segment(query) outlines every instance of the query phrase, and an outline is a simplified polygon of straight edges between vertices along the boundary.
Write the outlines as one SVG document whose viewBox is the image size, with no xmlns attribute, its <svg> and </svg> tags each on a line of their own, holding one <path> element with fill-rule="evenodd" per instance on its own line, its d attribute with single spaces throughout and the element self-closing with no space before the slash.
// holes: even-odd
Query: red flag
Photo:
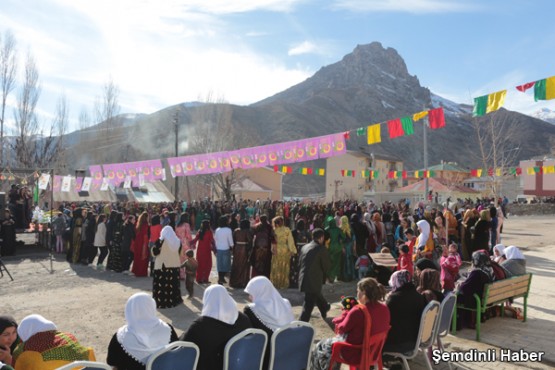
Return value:
<svg viewBox="0 0 555 370">
<path fill-rule="evenodd" d="M 355 175 L 356 171 L 354 170 L 352 170 L 351 173 L 351 177 L 355 177 Z"/>
<path fill-rule="evenodd" d="M 489 168 L 488 171 L 488 176 L 493 176 L 494 171 L 493 168 Z"/>
<path fill-rule="evenodd" d="M 518 167 L 516 169 L 516 173 L 517 175 L 521 175 L 522 173 L 522 168 Z"/>
<path fill-rule="evenodd" d="M 394 138 L 405 135 L 404 134 L 404 130 L 403 130 L 401 122 L 399 118 L 393 120 L 391 120 L 387 122 L 389 132 L 389 136 L 390 138 Z"/>
<path fill-rule="evenodd" d="M 279 170 L 279 166 L 275 165 L 273 168 L 274 172 L 278 172 Z"/>
<path fill-rule="evenodd" d="M 345 170 L 341 170 L 341 173 L 342 177 L 345 177 Z"/>
<path fill-rule="evenodd" d="M 477 169 L 473 169 L 472 171 L 471 169 L 471 173 L 470 171 L 472 177 L 478 177 L 478 173 Z"/>
<path fill-rule="evenodd" d="M 345 140 L 349 140 L 350 138 L 350 131 L 346 131 L 346 133 L 345 131 L 343 135 L 345 139 Z"/>
<path fill-rule="evenodd" d="M 529 82 L 522 85 L 516 86 L 516 89 L 522 92 L 524 92 L 529 89 L 533 87 L 535 85 L 535 81 L 533 82 Z"/>
<path fill-rule="evenodd" d="M 311 168 L 307 168 L 307 174 L 312 175 L 313 173 L 313 169 Z"/>
<path fill-rule="evenodd" d="M 443 108 L 442 107 L 430 110 L 429 111 L 429 115 L 428 113 L 430 128 L 432 129 L 436 129 L 441 128 L 445 126 L 445 121 Z"/>
<path fill-rule="evenodd" d="M 405 179 L 407 178 L 407 171 L 402 171 L 402 178 Z"/>
</svg>

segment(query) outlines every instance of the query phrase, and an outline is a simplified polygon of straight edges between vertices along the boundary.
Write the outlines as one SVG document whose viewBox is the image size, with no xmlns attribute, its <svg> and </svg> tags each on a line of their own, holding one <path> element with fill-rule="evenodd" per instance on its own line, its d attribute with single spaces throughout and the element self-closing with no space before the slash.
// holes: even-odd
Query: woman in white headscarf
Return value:
<svg viewBox="0 0 555 370">
<path fill-rule="evenodd" d="M 522 275 L 526 274 L 526 262 L 525 258 L 523 254 L 518 247 L 514 246 L 510 246 L 504 249 L 506 260 L 500 264 L 508 273 L 508 277 Z"/>
<path fill-rule="evenodd" d="M 15 364 L 15 369 L 22 370 L 33 370 L 37 369 L 46 370 L 52 370 L 71 362 L 81 360 L 95 360 L 94 352 L 90 349 L 81 345 L 76 338 L 72 334 L 58 331 L 57 326 L 52 322 L 37 314 L 33 314 L 24 318 L 17 328 L 17 332 L 22 342 L 18 345 L 13 354 L 13 360 Z"/>
<path fill-rule="evenodd" d="M 149 357 L 154 353 L 163 348 L 168 344 L 172 342 L 177 341 L 178 337 L 173 327 L 159 319 L 156 314 L 156 304 L 153 298 L 147 293 L 136 293 L 129 298 L 125 307 L 125 317 L 127 324 L 119 328 L 117 332 L 113 335 L 108 348 L 107 363 L 119 370 L 144 370 Z"/>
<path fill-rule="evenodd" d="M 179 248 L 181 247 L 181 242 L 171 226 L 167 225 L 162 230 L 159 239 L 151 251 L 155 257 L 153 280 L 153 297 L 156 303 L 156 308 L 171 308 L 183 303 L 180 288 L 180 282 L 179 278 L 180 268 Z"/>
<path fill-rule="evenodd" d="M 244 314 L 238 311 L 237 304 L 222 285 L 213 285 L 204 290 L 203 303 L 203 307 L 200 318 L 195 319 L 187 331 L 180 338 L 180 340 L 193 342 L 199 347 L 200 353 L 197 370 L 214 370 L 223 368 L 223 355 L 225 346 L 229 339 L 242 331 L 251 327 L 251 323 L 248 317 Z"/>
<path fill-rule="evenodd" d="M 435 246 L 434 242 L 433 237 L 430 232 L 430 223 L 426 220 L 421 220 L 417 222 L 417 226 L 420 233 L 416 241 L 415 246 L 417 258 L 425 258 L 432 259 L 432 254 Z"/>
<path fill-rule="evenodd" d="M 506 260 L 505 253 L 505 246 L 502 244 L 498 244 L 493 247 L 493 254 L 491 257 L 492 260 L 500 264 Z"/>
</svg>

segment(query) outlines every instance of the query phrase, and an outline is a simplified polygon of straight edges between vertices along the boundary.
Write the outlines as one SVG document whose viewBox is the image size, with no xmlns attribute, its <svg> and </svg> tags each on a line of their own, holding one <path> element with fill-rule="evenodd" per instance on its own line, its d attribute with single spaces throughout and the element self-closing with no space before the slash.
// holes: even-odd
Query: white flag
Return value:
<svg viewBox="0 0 555 370">
<path fill-rule="evenodd" d="M 48 186 L 50 178 L 50 174 L 44 173 L 42 174 L 41 174 L 39 179 L 38 182 L 38 188 L 41 190 L 46 190 Z"/>
<path fill-rule="evenodd" d="M 123 187 L 125 189 L 130 189 L 131 187 L 131 176 L 126 176 Z"/>
<path fill-rule="evenodd" d="M 144 187 L 145 183 L 145 178 L 143 174 L 141 172 L 138 176 L 139 180 L 139 185 L 140 187 Z"/>
<path fill-rule="evenodd" d="M 165 181 L 166 181 L 166 170 L 164 167 L 162 170 L 162 180 Z"/>
<path fill-rule="evenodd" d="M 101 191 L 107 191 L 109 186 L 108 180 L 105 176 L 102 180 L 102 184 L 100 188 Z"/>
<path fill-rule="evenodd" d="M 63 192 L 69 192 L 71 187 L 71 176 L 65 176 L 62 181 L 61 190 Z"/>
<path fill-rule="evenodd" d="M 92 178 L 90 177 L 85 177 L 82 184 L 81 191 L 86 191 L 87 193 L 90 189 L 92 181 Z"/>
</svg>

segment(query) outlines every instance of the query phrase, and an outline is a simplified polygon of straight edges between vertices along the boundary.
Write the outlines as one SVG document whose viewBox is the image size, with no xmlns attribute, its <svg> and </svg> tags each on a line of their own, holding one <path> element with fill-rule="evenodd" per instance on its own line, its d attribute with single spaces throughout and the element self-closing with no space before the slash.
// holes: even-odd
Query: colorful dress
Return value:
<svg viewBox="0 0 555 370">
<path fill-rule="evenodd" d="M 252 247 L 252 235 L 249 229 L 246 230 L 236 229 L 233 233 L 234 246 L 233 251 L 233 258 L 229 283 L 230 287 L 242 289 L 247 285 L 250 277 L 250 270 L 249 257 Z"/>
<path fill-rule="evenodd" d="M 212 246 L 214 242 L 213 235 L 211 230 L 207 230 L 201 240 L 199 234 L 197 234 L 197 238 L 195 238 L 194 243 L 198 240 L 197 249 L 197 256 L 198 266 L 196 276 L 197 283 L 208 283 L 212 266 Z"/>
<path fill-rule="evenodd" d="M 19 344 L 15 350 L 13 356 L 16 370 L 31 370 L 38 369 L 45 370 L 56 369 L 65 364 L 75 361 L 84 360 L 95 361 L 94 352 L 90 349 L 81 345 L 74 335 L 54 330 L 36 333 L 26 341 Z"/>
<path fill-rule="evenodd" d="M 330 281 L 334 282 L 337 277 L 340 281 L 342 278 L 343 252 L 343 242 L 345 238 L 345 235 L 342 230 L 338 228 L 335 219 L 332 217 L 330 217 L 326 220 L 327 226 L 325 230 L 329 235 L 329 251 L 331 262 L 331 268 L 328 276 Z"/>
<path fill-rule="evenodd" d="M 184 222 L 184 223 L 176 227 L 175 232 L 177 236 L 181 241 L 180 264 L 184 263 L 187 258 L 186 254 L 185 254 L 188 249 L 191 249 L 192 236 L 190 226 L 188 222 Z M 186 275 L 184 270 L 182 267 L 180 270 L 180 280 L 184 280 Z"/>
<path fill-rule="evenodd" d="M 135 238 L 134 245 L 134 256 L 132 270 L 135 276 L 143 277 L 148 275 L 148 270 L 149 257 L 148 238 L 148 226 L 145 222 L 137 231 Z"/>
<path fill-rule="evenodd" d="M 289 287 L 290 261 L 292 255 L 297 253 L 297 251 L 293 237 L 290 229 L 284 225 L 275 229 L 276 245 L 276 249 L 272 257 L 270 279 L 276 289 L 284 289 Z"/>
</svg>

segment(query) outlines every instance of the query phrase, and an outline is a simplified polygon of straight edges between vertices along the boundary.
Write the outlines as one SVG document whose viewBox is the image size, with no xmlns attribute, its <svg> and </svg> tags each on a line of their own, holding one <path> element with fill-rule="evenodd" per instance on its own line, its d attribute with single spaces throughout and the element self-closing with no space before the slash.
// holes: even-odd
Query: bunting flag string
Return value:
<svg viewBox="0 0 555 370">
<path fill-rule="evenodd" d="M 507 90 L 503 90 L 491 94 L 474 98 L 474 102 L 473 117 L 479 117 L 497 110 L 503 106 L 506 96 Z"/>
</svg>

